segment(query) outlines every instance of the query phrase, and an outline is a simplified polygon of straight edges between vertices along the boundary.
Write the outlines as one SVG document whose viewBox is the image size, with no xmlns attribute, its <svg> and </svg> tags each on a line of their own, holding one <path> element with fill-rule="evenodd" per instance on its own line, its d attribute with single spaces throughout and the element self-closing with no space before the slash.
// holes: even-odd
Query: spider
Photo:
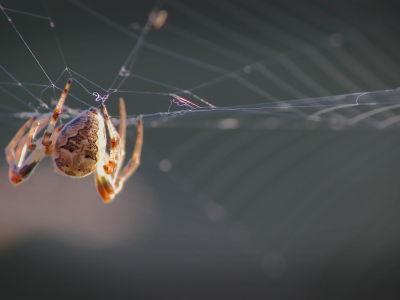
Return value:
<svg viewBox="0 0 400 300">
<path fill-rule="evenodd" d="M 125 167 L 121 170 L 125 155 L 126 121 L 126 113 L 124 101 L 121 97 L 119 101 L 120 115 L 119 134 L 112 124 L 106 108 L 103 102 L 100 109 L 92 107 L 82 112 L 65 125 L 55 126 L 60 113 L 64 112 L 62 108 L 71 85 L 71 78 L 67 83 L 63 92 L 53 112 L 29 119 L 16 134 L 5 150 L 7 161 L 9 165 L 9 177 L 12 184 L 17 185 L 28 178 L 42 158 L 46 155 L 52 156 L 56 173 L 74 178 L 82 178 L 94 172 L 95 184 L 104 202 L 110 202 L 121 190 L 125 181 L 132 175 L 139 166 L 143 139 L 143 125 L 140 117 L 138 121 L 136 142 L 132 157 Z M 110 137 L 110 155 L 106 150 L 107 139 L 106 134 L 106 126 Z M 43 130 L 48 125 L 42 138 L 34 141 L 36 134 Z M 25 159 L 27 150 L 33 152 Z M 30 128 L 29 133 L 24 133 Z"/>
</svg>

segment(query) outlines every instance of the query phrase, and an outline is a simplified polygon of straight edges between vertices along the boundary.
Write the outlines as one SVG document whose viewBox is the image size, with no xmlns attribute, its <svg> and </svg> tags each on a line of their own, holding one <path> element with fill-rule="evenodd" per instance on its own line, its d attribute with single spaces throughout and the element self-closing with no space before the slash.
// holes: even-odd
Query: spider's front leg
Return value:
<svg viewBox="0 0 400 300">
<path fill-rule="evenodd" d="M 70 88 L 72 80 L 70 79 L 69 79 L 59 100 L 53 112 L 53 115 L 50 121 L 47 129 L 43 137 L 42 144 L 43 146 L 48 147 L 52 142 L 51 137 L 55 127 L 55 125 L 61 112 L 63 106 Z"/>
</svg>

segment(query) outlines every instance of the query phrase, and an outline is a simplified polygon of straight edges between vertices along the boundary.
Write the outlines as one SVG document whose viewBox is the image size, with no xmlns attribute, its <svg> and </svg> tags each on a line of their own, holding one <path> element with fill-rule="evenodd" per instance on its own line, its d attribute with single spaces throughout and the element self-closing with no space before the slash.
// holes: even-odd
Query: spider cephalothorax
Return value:
<svg viewBox="0 0 400 300">
<path fill-rule="evenodd" d="M 100 110 L 92 107 L 82 112 L 67 124 L 55 127 L 59 115 L 62 111 L 62 107 L 64 103 L 72 80 L 69 80 L 52 115 L 47 114 L 29 119 L 17 133 L 6 148 L 7 160 L 10 166 L 9 177 L 12 183 L 16 185 L 28 178 L 44 155 L 48 155 L 52 157 L 57 173 L 75 178 L 82 178 L 94 172 L 96 186 L 103 200 L 107 202 L 113 199 L 122 188 L 124 182 L 130 177 L 140 164 L 140 158 L 143 139 L 143 127 L 141 119 L 138 120 L 138 129 L 135 149 L 131 158 L 125 168 L 121 169 L 125 154 L 126 118 L 125 103 L 120 97 L 120 116 L 119 133 L 115 129 L 110 120 L 106 107 L 103 103 Z M 48 123 L 47 129 L 42 139 L 34 141 L 35 135 L 45 128 Z M 106 150 L 107 139 L 106 134 L 106 126 L 110 137 L 110 155 Z M 27 150 L 33 151 L 31 155 L 25 159 Z M 30 128 L 29 134 L 24 133 Z"/>
</svg>

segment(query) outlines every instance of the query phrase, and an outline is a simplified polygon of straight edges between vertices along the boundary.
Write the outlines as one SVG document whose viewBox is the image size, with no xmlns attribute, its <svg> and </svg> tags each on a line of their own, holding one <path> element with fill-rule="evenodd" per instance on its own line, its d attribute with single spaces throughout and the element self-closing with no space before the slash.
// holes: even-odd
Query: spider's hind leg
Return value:
<svg viewBox="0 0 400 300">
<path fill-rule="evenodd" d="M 26 122 L 16 134 L 9 144 L 5 149 L 7 161 L 10 167 L 9 170 L 9 178 L 11 182 L 15 185 L 19 183 L 28 177 L 41 159 L 44 155 L 46 149 L 42 146 L 31 154 L 28 159 L 24 161 L 24 157 L 26 152 L 22 150 L 26 146 L 26 142 L 29 138 L 24 134 L 35 122 L 36 118 L 31 118 Z M 21 167 L 18 166 L 22 163 Z"/>
<path fill-rule="evenodd" d="M 16 185 L 28 178 L 42 158 L 50 150 L 48 147 L 44 147 L 41 143 L 41 139 L 34 143 L 35 134 L 39 132 L 47 125 L 51 118 L 47 114 L 38 119 L 32 118 L 27 121 L 16 134 L 4 151 L 6 152 L 7 161 L 10 167 L 9 170 L 9 178 L 12 183 Z M 33 151 L 29 157 L 25 159 L 27 151 Z M 62 126 L 61 124 L 55 131 L 56 134 L 61 130 Z M 25 134 L 25 133 L 30 127 L 29 133 Z M 53 136 L 55 139 L 57 136 Z"/>
<path fill-rule="evenodd" d="M 36 117 L 34 117 L 30 119 L 21 127 L 13 138 L 5 149 L 6 157 L 7 161 L 10 166 L 13 165 L 17 165 L 18 162 L 21 154 L 21 151 L 17 151 L 17 155 L 16 156 L 15 149 L 21 140 L 22 139 L 24 139 L 23 136 L 26 131 L 32 124 L 35 121 Z"/>
<path fill-rule="evenodd" d="M 19 184 L 19 183 L 28 178 L 45 154 L 46 150 L 46 148 L 41 145 L 37 149 L 33 151 L 31 155 L 25 160 L 25 161 L 20 168 L 16 165 L 10 165 L 9 174 L 9 178 L 11 182 L 15 185 Z"/>
</svg>

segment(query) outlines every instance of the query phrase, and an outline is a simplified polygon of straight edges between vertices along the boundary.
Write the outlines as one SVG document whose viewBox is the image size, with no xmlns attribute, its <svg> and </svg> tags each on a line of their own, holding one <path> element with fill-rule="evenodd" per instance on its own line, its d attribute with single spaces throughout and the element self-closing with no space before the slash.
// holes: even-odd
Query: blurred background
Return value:
<svg viewBox="0 0 400 300">
<path fill-rule="evenodd" d="M 390 126 L 373 126 L 378 121 L 395 120 L 400 110 L 396 107 L 364 119 L 355 126 L 342 125 L 341 118 L 360 116 L 368 110 L 361 107 L 348 107 L 324 113 L 323 123 L 310 122 L 309 116 L 319 110 L 316 106 L 310 111 L 263 110 L 262 114 L 226 109 L 219 113 L 207 111 L 169 118 L 162 115 L 146 116 L 142 164 L 112 204 L 105 205 L 97 194 L 92 177 L 74 180 L 55 174 L 49 157 L 43 160 L 28 181 L 14 188 L 7 178 L 8 166 L 3 153 L 0 158 L 0 299 L 7 299 L 93 299 L 339 299 L 396 299 L 400 294 L 397 284 L 400 279 L 400 153 L 399 123 L 390 121 Z M 120 93 L 113 94 L 107 101 L 108 111 L 118 117 L 118 98 L 123 95 L 129 116 L 186 109 L 170 104 L 171 97 L 165 94 L 187 90 L 219 107 L 243 106 L 264 107 L 274 103 L 291 104 L 294 100 L 365 92 L 398 88 L 400 84 L 400 5 L 397 1 L 357 0 L 348 1 L 228 0 L 198 1 L 170 0 L 161 5 L 169 14 L 165 27 L 150 32 Z M 70 75 L 62 73 L 66 65 L 73 71 L 75 80 L 66 103 L 72 109 L 85 109 L 97 102 L 77 81 L 92 93 L 110 86 L 134 46 L 149 13 L 156 5 L 151 1 L 19 1 L 3 0 L 1 4 L 47 74 L 47 78 L 5 16 L 0 14 L 0 145 L 3 150 L 25 120 L 20 113 L 51 110 L 39 105 L 38 97 L 52 108 L 53 89 L 44 90 L 50 79 L 61 89 Z M 137 134 L 133 122 L 128 128 L 126 151 L 131 154 Z M 49 27 L 48 15 L 55 22 L 55 32 Z M 391 100 L 395 105 L 398 98 L 396 92 Z"/>
</svg>

